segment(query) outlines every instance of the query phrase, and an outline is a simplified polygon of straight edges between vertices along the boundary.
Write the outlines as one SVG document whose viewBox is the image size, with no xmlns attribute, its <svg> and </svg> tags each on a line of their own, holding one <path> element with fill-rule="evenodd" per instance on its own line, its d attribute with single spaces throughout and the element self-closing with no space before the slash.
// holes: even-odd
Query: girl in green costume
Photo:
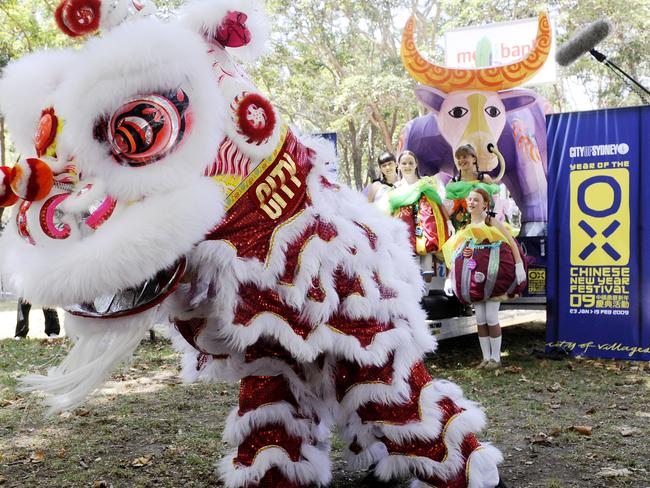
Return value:
<svg viewBox="0 0 650 488">
<path fill-rule="evenodd" d="M 417 167 L 417 157 L 410 151 L 404 151 L 399 155 L 398 164 L 402 177 L 395 185 L 395 188 L 388 193 L 388 209 L 391 214 L 403 220 L 409 228 L 409 235 L 414 254 L 420 255 L 420 263 L 422 271 L 426 273 L 432 271 L 433 255 L 437 255 L 441 258 L 442 247 L 452 232 L 448 214 L 436 189 L 436 181 L 434 177 L 420 177 Z M 431 280 L 425 275 L 425 281 Z"/>
<path fill-rule="evenodd" d="M 503 157 L 493 145 L 491 151 L 497 155 L 501 166 L 501 170 L 497 178 L 494 181 L 491 176 L 479 170 L 477 154 L 473 146 L 468 144 L 458 147 L 455 153 L 456 165 L 460 174 L 447 184 L 445 190 L 447 199 L 452 201 L 453 205 L 450 216 L 452 224 L 457 230 L 463 228 L 470 222 L 471 218 L 466 206 L 466 199 L 472 189 L 479 188 L 485 190 L 491 197 L 499 191 L 498 183 L 503 175 L 505 168 Z"/>
</svg>

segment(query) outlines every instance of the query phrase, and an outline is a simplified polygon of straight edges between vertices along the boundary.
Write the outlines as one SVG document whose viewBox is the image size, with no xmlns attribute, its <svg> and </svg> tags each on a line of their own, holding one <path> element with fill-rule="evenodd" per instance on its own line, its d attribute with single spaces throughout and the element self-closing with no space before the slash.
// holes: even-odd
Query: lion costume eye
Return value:
<svg viewBox="0 0 650 488">
<path fill-rule="evenodd" d="M 153 94 L 137 97 L 127 102 L 114 112 L 109 121 L 105 118 L 97 122 L 95 128 L 96 139 L 102 142 L 107 142 L 115 159 L 122 165 L 133 167 L 143 166 L 156 162 L 170 153 L 179 145 L 190 128 L 191 122 L 191 114 L 188 95 L 180 89 L 164 94 Z"/>
</svg>

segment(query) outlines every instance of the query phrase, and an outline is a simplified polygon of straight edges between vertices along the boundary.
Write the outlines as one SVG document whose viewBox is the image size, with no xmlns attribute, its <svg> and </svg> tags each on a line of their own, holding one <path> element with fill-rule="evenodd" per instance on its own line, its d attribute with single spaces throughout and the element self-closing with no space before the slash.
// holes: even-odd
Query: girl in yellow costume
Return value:
<svg viewBox="0 0 650 488">
<path fill-rule="evenodd" d="M 467 144 L 458 147 L 454 154 L 459 175 L 447 184 L 445 188 L 446 199 L 453 201 L 450 218 L 455 229 L 461 229 L 470 222 L 470 215 L 467 209 L 466 203 L 466 199 L 470 191 L 475 188 L 482 188 L 491 196 L 499 191 L 498 183 L 503 175 L 505 168 L 503 158 L 499 152 L 492 146 L 491 152 L 494 152 L 498 157 L 501 167 L 501 172 L 494 181 L 491 176 L 479 170 L 477 153 L 472 145 Z"/>
<path fill-rule="evenodd" d="M 398 158 L 398 164 L 402 177 L 388 195 L 389 213 L 401 219 L 408 225 L 411 244 L 415 254 L 419 255 L 422 272 L 431 272 L 433 261 L 433 253 L 441 257 L 442 248 L 452 231 L 447 212 L 436 189 L 436 180 L 432 177 L 420 177 L 417 167 L 417 159 L 414 153 L 410 151 L 403 151 Z"/>
<path fill-rule="evenodd" d="M 470 223 L 448 240 L 443 248 L 446 265 L 451 271 L 445 283 L 445 293 L 450 296 L 454 294 L 464 303 L 472 303 L 475 310 L 479 340 L 483 356 L 478 368 L 495 369 L 500 367 L 501 333 L 498 318 L 499 302 L 522 292 L 526 284 L 526 270 L 520 249 L 508 228 L 491 216 L 489 210 L 490 196 L 483 188 L 476 188 L 469 192 L 466 201 L 468 211 L 470 215 Z"/>
</svg>

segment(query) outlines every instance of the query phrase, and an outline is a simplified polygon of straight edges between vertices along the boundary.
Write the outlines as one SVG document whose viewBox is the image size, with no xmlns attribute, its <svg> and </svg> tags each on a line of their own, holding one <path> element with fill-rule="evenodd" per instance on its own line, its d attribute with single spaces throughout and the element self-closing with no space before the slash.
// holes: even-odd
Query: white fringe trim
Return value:
<svg viewBox="0 0 650 488">
<path fill-rule="evenodd" d="M 223 440 L 232 445 L 239 445 L 254 430 L 269 424 L 277 423 L 282 424 L 287 432 L 292 435 L 304 439 L 309 438 L 311 433 L 311 420 L 297 418 L 294 407 L 286 402 L 280 402 L 261 406 L 240 416 L 238 412 L 238 408 L 233 409 L 226 419 L 226 426 L 223 433 Z"/>
<path fill-rule="evenodd" d="M 503 459 L 501 453 L 492 445 L 485 443 L 479 448 L 472 452 L 467 461 L 466 471 L 468 488 L 493 488 L 498 485 L 500 477 L 497 466 Z M 410 484 L 410 488 L 431 488 L 432 485 L 414 478 Z"/>
<path fill-rule="evenodd" d="M 346 469 L 350 471 L 356 471 L 366 469 L 375 464 L 388 455 L 388 451 L 384 443 L 376 441 L 357 454 L 351 451 L 347 447 L 343 452 L 343 456 L 347 463 Z"/>
<path fill-rule="evenodd" d="M 47 375 L 30 375 L 20 378 L 23 386 L 18 389 L 22 391 L 41 391 L 49 397 L 44 401 L 50 407 L 47 411 L 47 415 L 74 408 L 84 402 L 88 396 L 106 380 L 119 363 L 128 359 L 133 353 L 149 328 L 153 323 L 155 312 L 151 310 L 132 318 L 112 320 L 108 319 L 88 319 L 66 314 L 65 325 L 67 335 L 73 338 L 75 344 L 61 364 L 48 370 Z"/>
<path fill-rule="evenodd" d="M 495 447 L 488 443 L 482 443 L 480 448 L 471 453 L 467 461 L 468 479 L 468 488 L 494 488 L 499 482 L 499 474 L 497 466 L 503 461 L 503 457 L 500 451 Z"/>
<path fill-rule="evenodd" d="M 426 478 L 436 476 L 443 479 L 448 479 L 455 475 L 465 464 L 460 450 L 463 439 L 467 434 L 476 433 L 476 427 L 482 423 L 483 416 L 481 411 L 466 411 L 452 418 L 448 423 L 444 435 L 444 443 L 447 451 L 447 455 L 443 462 L 438 462 L 426 457 L 418 456 L 407 456 L 396 454 L 390 454 L 378 463 L 375 472 L 380 479 L 387 480 L 397 477 L 407 476 L 415 474 Z"/>
<path fill-rule="evenodd" d="M 327 452 L 304 443 L 301 447 L 301 460 L 295 463 L 291 460 L 284 449 L 277 447 L 270 447 L 258 452 L 252 465 L 248 467 L 240 465 L 234 461 L 237 455 L 236 449 L 219 462 L 219 470 L 224 483 L 227 488 L 239 488 L 251 484 L 258 483 L 268 470 L 275 466 L 290 480 L 301 485 L 315 484 L 320 486 L 327 485 L 331 480 L 331 462 Z"/>
</svg>

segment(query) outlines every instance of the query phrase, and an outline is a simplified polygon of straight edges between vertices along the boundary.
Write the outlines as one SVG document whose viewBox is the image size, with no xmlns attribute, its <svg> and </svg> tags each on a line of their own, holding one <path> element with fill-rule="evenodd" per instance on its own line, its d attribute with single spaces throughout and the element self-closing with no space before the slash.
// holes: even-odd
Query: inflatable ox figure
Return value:
<svg viewBox="0 0 650 488">
<path fill-rule="evenodd" d="M 476 439 L 485 422 L 484 413 L 451 382 L 433 380 L 421 358 L 437 346 L 419 305 L 422 283 L 402 222 L 382 215 L 351 189 L 328 181 L 325 163 L 334 159 L 328 143 L 294 133 L 231 56 L 252 59 L 264 44 L 269 30 L 260 6 L 248 1 L 203 0 L 191 3 L 175 15 L 159 19 L 151 6 L 133 1 L 64 0 L 56 10 L 58 25 L 70 36 L 94 35 L 81 48 L 35 53 L 9 64 L 0 83 L 0 105 L 22 159 L 13 167 L 2 167 L 1 203 L 15 206 L 14 217 L 1 239 L 0 269 L 15 293 L 37 304 L 62 306 L 67 310 L 65 326 L 74 343 L 66 359 L 46 375 L 24 378 L 29 388 L 45 392 L 51 411 L 67 410 L 83 402 L 136 347 L 149 326 L 161 317 L 170 319 L 174 345 L 182 352 L 184 379 L 240 381 L 239 404 L 226 419 L 224 438 L 233 448 L 218 465 L 225 487 L 303 487 L 326 484 L 331 480 L 329 434 L 335 424 L 346 443 L 345 456 L 352 469 L 371 469 L 380 481 L 410 476 L 415 486 L 494 488 L 498 483 L 499 450 Z"/>
<path fill-rule="evenodd" d="M 551 28 L 547 15 L 541 13 L 538 23 L 538 30 L 533 49 L 523 59 L 508 65 L 477 69 L 448 68 L 431 63 L 420 55 L 414 43 L 415 18 L 410 18 L 404 30 L 401 51 L 403 64 L 412 77 L 421 84 L 415 90 L 416 96 L 431 112 L 408 122 L 400 136 L 398 150 L 409 149 L 418 156 L 421 169 L 426 175 L 444 172 L 450 175 L 457 174 L 453 154 L 460 145 L 470 144 L 477 150 L 479 170 L 489 172 L 497 169 L 497 157 L 489 148 L 490 144 L 497 146 L 505 160 L 505 173 L 502 180 L 510 192 L 521 212 L 523 234 L 534 235 L 544 231 L 547 218 L 547 156 L 545 115 L 547 102 L 533 91 L 517 87 L 534 76 L 546 61 L 551 47 Z"/>
</svg>

